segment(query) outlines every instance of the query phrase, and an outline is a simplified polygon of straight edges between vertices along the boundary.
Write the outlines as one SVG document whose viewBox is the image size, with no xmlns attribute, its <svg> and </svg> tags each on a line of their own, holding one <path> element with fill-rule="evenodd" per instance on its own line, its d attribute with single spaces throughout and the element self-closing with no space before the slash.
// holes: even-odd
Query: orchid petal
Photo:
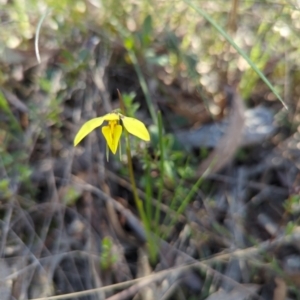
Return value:
<svg viewBox="0 0 300 300">
<path fill-rule="evenodd" d="M 121 135 L 122 133 L 122 126 L 120 125 L 115 125 L 115 126 L 112 130 L 110 126 L 103 126 L 102 128 L 102 132 L 106 140 L 107 144 L 114 155 L 116 153 Z"/>
<path fill-rule="evenodd" d="M 74 139 L 74 146 L 75 146 L 85 137 L 92 131 L 96 128 L 100 126 L 101 126 L 105 119 L 104 120 L 105 115 L 104 117 L 100 117 L 92 119 L 83 124 L 82 126 L 76 135 Z"/>
<path fill-rule="evenodd" d="M 121 116 L 121 119 L 123 124 L 126 129 L 130 134 L 134 135 L 143 140 L 148 141 L 150 140 L 150 136 L 148 131 L 144 124 L 140 121 L 134 118 L 129 117 Z"/>
<path fill-rule="evenodd" d="M 96 128 L 102 125 L 104 121 L 106 121 L 119 120 L 120 116 L 116 113 L 111 113 L 104 115 L 104 116 L 92 119 L 83 124 L 82 126 L 76 135 L 74 139 L 74 146 L 76 146 L 79 142 Z"/>
</svg>

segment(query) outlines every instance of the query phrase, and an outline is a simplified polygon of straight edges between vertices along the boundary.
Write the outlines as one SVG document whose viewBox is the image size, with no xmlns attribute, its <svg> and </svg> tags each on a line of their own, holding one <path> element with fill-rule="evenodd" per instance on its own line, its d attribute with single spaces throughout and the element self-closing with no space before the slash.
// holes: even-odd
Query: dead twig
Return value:
<svg viewBox="0 0 300 300">
<path fill-rule="evenodd" d="M 232 109 L 230 117 L 229 124 L 225 133 L 221 139 L 216 147 L 206 160 L 199 166 L 197 174 L 200 176 L 210 167 L 211 168 L 210 173 L 215 173 L 222 169 L 225 165 L 229 163 L 233 157 L 241 142 L 244 124 L 244 107 L 243 102 L 238 93 L 231 88 L 228 88 L 229 99 L 232 104 Z"/>
</svg>

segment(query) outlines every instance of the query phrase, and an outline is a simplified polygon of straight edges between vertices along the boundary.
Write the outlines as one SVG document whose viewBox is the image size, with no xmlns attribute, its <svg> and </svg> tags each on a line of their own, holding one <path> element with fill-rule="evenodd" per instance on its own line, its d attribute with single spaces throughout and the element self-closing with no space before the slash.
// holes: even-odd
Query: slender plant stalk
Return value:
<svg viewBox="0 0 300 300">
<path fill-rule="evenodd" d="M 158 115 L 158 121 L 159 137 L 160 157 L 160 177 L 158 195 L 158 204 L 156 207 L 154 221 L 155 219 L 155 231 L 157 235 L 159 231 L 159 220 L 161 208 L 162 196 L 164 184 L 164 152 L 163 133 L 163 128 L 161 112 L 159 110 Z"/>
<path fill-rule="evenodd" d="M 149 156 L 146 152 L 145 154 L 146 160 L 146 214 L 148 219 L 151 220 L 152 220 L 152 198 L 152 193 L 151 174 L 151 164 Z M 149 221 L 150 223 L 150 227 L 151 225 L 151 221 Z"/>
<path fill-rule="evenodd" d="M 128 165 L 130 180 L 132 185 L 132 189 L 134 198 L 139 214 L 146 229 L 146 231 L 151 229 L 150 228 L 149 223 L 144 210 L 142 201 L 140 199 L 137 192 L 137 189 L 134 176 L 133 166 L 131 156 L 131 150 L 130 146 L 129 135 L 127 131 L 125 129 L 126 143 L 126 150 L 128 161 Z"/>
<path fill-rule="evenodd" d="M 153 241 L 154 237 L 151 233 L 150 221 L 148 219 L 143 206 L 143 202 L 141 200 L 138 195 L 136 184 L 134 176 L 133 166 L 131 156 L 131 150 L 129 136 L 127 130 L 124 130 L 126 138 L 126 150 L 128 162 L 128 167 L 131 185 L 132 185 L 132 190 L 136 206 L 138 210 L 140 217 L 145 228 L 146 234 L 147 239 L 148 243 L 150 259 L 153 263 L 156 259 L 157 255 L 157 248 L 155 242 Z M 118 89 L 118 93 L 120 104 L 121 110 L 124 115 L 126 115 L 125 107 L 121 93 L 120 93 Z"/>
</svg>

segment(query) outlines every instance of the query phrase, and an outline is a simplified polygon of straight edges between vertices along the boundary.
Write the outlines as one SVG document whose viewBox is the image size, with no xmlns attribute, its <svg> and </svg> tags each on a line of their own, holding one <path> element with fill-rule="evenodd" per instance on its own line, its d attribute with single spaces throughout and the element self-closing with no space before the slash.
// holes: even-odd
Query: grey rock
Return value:
<svg viewBox="0 0 300 300">
<path fill-rule="evenodd" d="M 245 111 L 245 123 L 242 140 L 240 146 L 253 146 L 261 143 L 270 138 L 275 133 L 277 128 L 274 122 L 274 114 L 270 109 L 263 106 L 259 106 Z M 226 131 L 230 120 L 226 119 L 217 123 L 206 124 L 199 128 L 194 130 L 184 130 L 176 133 L 177 140 L 188 149 L 194 147 L 200 147 L 215 148 L 223 135 Z"/>
</svg>

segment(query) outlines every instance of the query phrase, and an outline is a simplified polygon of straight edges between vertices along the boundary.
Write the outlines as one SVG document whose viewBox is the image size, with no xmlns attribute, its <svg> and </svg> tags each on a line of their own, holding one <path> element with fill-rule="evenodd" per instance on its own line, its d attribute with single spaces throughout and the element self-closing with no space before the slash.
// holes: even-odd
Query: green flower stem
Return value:
<svg viewBox="0 0 300 300">
<path fill-rule="evenodd" d="M 158 194 L 158 204 L 156 207 L 154 221 L 155 219 L 155 231 L 157 235 L 159 231 L 159 220 L 161 208 L 162 196 L 164 184 L 164 152 L 163 133 L 163 129 L 161 112 L 159 110 L 158 115 L 158 121 L 159 137 L 160 157 L 160 178 Z"/>
<path fill-rule="evenodd" d="M 135 202 L 139 212 L 141 218 L 144 224 L 144 225 L 148 225 L 145 227 L 149 228 L 148 223 L 149 223 L 146 217 L 145 210 L 144 212 L 143 204 L 138 195 L 134 175 L 133 166 L 131 156 L 131 151 L 129 139 L 129 135 L 127 131 L 125 129 L 126 141 L 126 150 L 128 161 L 128 165 L 130 180 L 132 185 L 132 189 Z"/>
<path fill-rule="evenodd" d="M 149 155 L 148 153 L 145 153 L 146 163 L 146 198 L 146 213 L 148 220 L 153 220 L 152 219 L 152 192 L 151 173 L 151 164 L 150 160 Z M 150 222 L 150 227 L 151 225 L 151 221 Z"/>
<path fill-rule="evenodd" d="M 141 200 L 138 195 L 135 179 L 134 174 L 132 161 L 131 156 L 131 149 L 130 144 L 129 135 L 126 129 L 123 131 L 125 132 L 126 142 L 126 150 L 128 163 L 128 167 L 131 185 L 135 203 L 146 232 L 146 236 L 148 243 L 150 259 L 153 263 L 156 260 L 157 256 L 157 249 L 156 244 L 157 243 L 153 242 L 154 237 L 151 233 L 150 221 L 148 219 L 143 206 L 143 202 Z M 125 107 L 121 93 L 117 89 L 120 103 L 120 107 L 123 114 L 126 115 Z"/>
<path fill-rule="evenodd" d="M 153 241 L 153 236 L 151 232 L 150 222 L 146 215 L 143 205 L 143 203 L 139 197 L 138 194 L 134 176 L 133 166 L 131 156 L 131 151 L 129 137 L 127 130 L 123 130 L 125 131 L 126 139 L 126 150 L 128 162 L 128 166 L 131 184 L 132 184 L 132 189 L 135 202 L 137 208 L 141 219 L 146 231 L 146 235 L 148 243 L 150 258 L 150 259 L 153 263 L 156 259 L 157 253 L 157 249 L 156 245 Z"/>
</svg>

